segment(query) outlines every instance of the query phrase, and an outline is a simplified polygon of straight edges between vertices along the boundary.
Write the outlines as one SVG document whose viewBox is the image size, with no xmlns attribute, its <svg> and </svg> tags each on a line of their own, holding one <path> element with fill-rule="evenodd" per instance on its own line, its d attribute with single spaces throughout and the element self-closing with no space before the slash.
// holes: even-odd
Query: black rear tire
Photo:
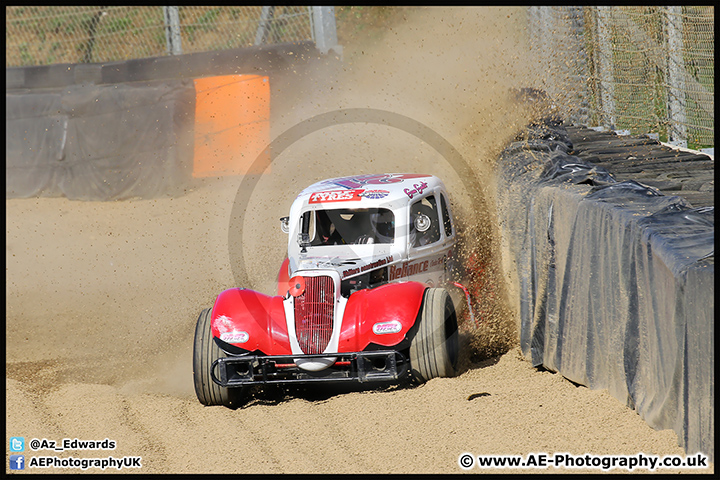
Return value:
<svg viewBox="0 0 720 480">
<path fill-rule="evenodd" d="M 239 407 L 246 389 L 244 387 L 228 388 L 217 385 L 212 379 L 210 374 L 213 361 L 227 356 L 217 345 L 212 336 L 211 327 L 211 308 L 207 308 L 201 312 L 197 322 L 194 339 L 193 358 L 193 373 L 196 396 L 201 403 L 206 406 L 221 405 L 234 409 Z"/>
<path fill-rule="evenodd" d="M 418 320 L 419 324 L 410 346 L 410 361 L 411 371 L 414 377 L 421 382 L 425 382 L 433 378 L 442 377 L 450 377 L 455 376 L 458 356 L 458 331 L 456 313 L 452 300 L 446 290 L 442 288 L 428 288 L 425 292 Z"/>
</svg>

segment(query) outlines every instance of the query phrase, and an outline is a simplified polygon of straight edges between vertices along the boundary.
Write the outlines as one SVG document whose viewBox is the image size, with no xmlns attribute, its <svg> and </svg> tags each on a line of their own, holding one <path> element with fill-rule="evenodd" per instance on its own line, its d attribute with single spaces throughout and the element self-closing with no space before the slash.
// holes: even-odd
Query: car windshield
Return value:
<svg viewBox="0 0 720 480">
<path fill-rule="evenodd" d="M 307 211 L 302 216 L 301 232 L 308 235 L 310 246 L 361 244 L 393 244 L 395 229 L 394 215 L 391 210 L 380 208 L 367 208 L 365 209 L 339 209 Z"/>
</svg>

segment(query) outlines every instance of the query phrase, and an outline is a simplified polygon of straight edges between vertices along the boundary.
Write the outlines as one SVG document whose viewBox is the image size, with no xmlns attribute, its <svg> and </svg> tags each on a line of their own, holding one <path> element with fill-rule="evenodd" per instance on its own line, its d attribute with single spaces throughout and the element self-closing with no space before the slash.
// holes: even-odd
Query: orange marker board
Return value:
<svg viewBox="0 0 720 480">
<path fill-rule="evenodd" d="M 270 142 L 270 86 L 268 77 L 256 75 L 228 75 L 194 79 L 196 96 L 193 177 L 240 175 L 248 173 L 263 173 L 269 161 L 262 161 L 251 170 L 252 165 Z"/>
</svg>

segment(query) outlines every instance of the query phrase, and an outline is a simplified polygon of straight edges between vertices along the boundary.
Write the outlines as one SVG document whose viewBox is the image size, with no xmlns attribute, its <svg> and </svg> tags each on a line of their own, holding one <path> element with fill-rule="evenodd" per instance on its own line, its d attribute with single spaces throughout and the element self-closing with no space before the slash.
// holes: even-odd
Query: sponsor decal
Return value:
<svg viewBox="0 0 720 480">
<path fill-rule="evenodd" d="M 352 269 L 347 269 L 343 271 L 343 278 L 344 278 L 360 273 L 360 268 L 350 268 Z"/>
<path fill-rule="evenodd" d="M 430 261 L 430 267 L 434 267 L 443 264 L 444 268 L 447 259 L 447 255 L 443 255 L 442 257 L 439 257 Z"/>
<path fill-rule="evenodd" d="M 386 197 L 390 192 L 386 190 L 365 190 L 364 192 L 359 195 L 362 197 L 372 199 L 381 199 Z"/>
<path fill-rule="evenodd" d="M 397 265 L 393 265 L 389 266 L 389 281 L 397 280 L 401 278 L 421 274 L 430 270 L 437 271 L 439 266 L 443 265 L 447 258 L 447 255 L 443 255 L 438 257 L 423 261 L 407 262 Z"/>
<path fill-rule="evenodd" d="M 416 195 L 420 195 L 428 186 L 429 185 L 425 182 L 421 182 L 413 185 L 413 189 L 406 188 L 404 189 L 404 193 L 411 199 Z"/>
<path fill-rule="evenodd" d="M 356 189 L 364 187 L 366 185 L 380 185 L 392 183 L 398 183 L 406 180 L 431 177 L 430 175 L 422 174 L 375 174 L 373 175 L 363 175 L 355 177 L 346 177 L 333 180 L 327 182 L 349 189 Z"/>
<path fill-rule="evenodd" d="M 395 258 L 391 255 L 383 259 L 363 265 L 364 266 L 348 269 L 343 271 L 343 278 L 365 272 L 385 265 L 392 262 Z"/>
<path fill-rule="evenodd" d="M 402 324 L 396 320 L 391 320 L 393 321 L 382 322 L 374 324 L 372 329 L 374 334 L 379 335 L 397 333 L 402 330 Z"/>
<path fill-rule="evenodd" d="M 337 190 L 333 191 L 316 192 L 310 195 L 309 204 L 322 203 L 362 200 L 360 194 L 364 191 L 362 190 Z"/>
<path fill-rule="evenodd" d="M 229 332 L 225 332 L 220 335 L 220 340 L 225 342 L 234 344 L 247 342 L 249 339 L 249 333 L 242 331 L 233 331 Z"/>
<path fill-rule="evenodd" d="M 397 266 L 393 265 L 390 266 L 389 275 L 389 279 L 390 281 L 405 277 L 422 273 L 428 271 L 429 261 L 425 260 L 426 261 L 415 262 L 413 263 L 405 262 Z"/>
<path fill-rule="evenodd" d="M 420 274 L 432 270 L 438 270 L 439 266 L 443 265 L 447 258 L 447 255 L 443 255 L 423 261 L 405 262 L 401 264 L 389 266 L 389 281 L 396 280 L 400 278 Z"/>
</svg>

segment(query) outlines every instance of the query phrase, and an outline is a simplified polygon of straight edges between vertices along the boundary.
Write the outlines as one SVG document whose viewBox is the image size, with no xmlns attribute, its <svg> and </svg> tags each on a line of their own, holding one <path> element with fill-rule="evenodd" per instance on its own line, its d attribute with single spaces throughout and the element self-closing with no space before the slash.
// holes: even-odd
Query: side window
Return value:
<svg viewBox="0 0 720 480">
<path fill-rule="evenodd" d="M 410 211 L 410 242 L 412 247 L 419 247 L 432 244 L 440 240 L 440 229 L 437 203 L 434 196 L 430 195 L 412 204 Z"/>
<path fill-rule="evenodd" d="M 450 216 L 447 202 L 444 194 L 441 194 L 441 202 L 444 230 L 445 228 L 445 234 L 448 238 L 452 236 L 452 224 Z"/>
</svg>

